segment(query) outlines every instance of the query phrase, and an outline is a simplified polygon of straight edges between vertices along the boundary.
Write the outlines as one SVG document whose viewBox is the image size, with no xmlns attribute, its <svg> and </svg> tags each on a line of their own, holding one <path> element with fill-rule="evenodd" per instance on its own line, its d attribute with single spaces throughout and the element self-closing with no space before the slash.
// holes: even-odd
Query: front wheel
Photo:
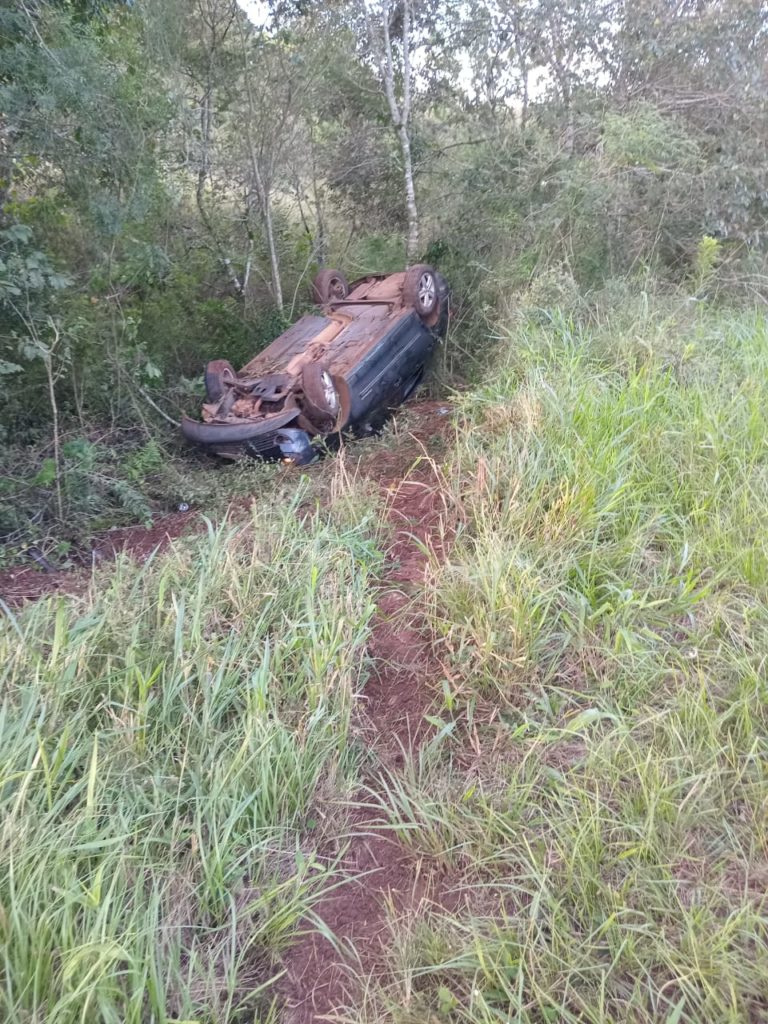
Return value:
<svg viewBox="0 0 768 1024">
<path fill-rule="evenodd" d="M 333 429 L 339 416 L 340 408 L 339 394 L 330 372 L 317 363 L 309 363 L 302 370 L 303 412 L 316 428 L 321 431 Z"/>
</svg>

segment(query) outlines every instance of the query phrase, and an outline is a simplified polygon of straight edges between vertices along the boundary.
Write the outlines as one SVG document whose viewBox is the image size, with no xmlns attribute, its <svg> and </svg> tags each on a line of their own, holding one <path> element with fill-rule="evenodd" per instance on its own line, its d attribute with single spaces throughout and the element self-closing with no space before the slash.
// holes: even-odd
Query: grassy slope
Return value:
<svg viewBox="0 0 768 1024">
<path fill-rule="evenodd" d="M 460 399 L 460 423 L 444 486 L 458 531 L 447 562 L 434 565 L 426 598 L 445 678 L 434 681 L 445 727 L 384 791 L 381 815 L 447 876 L 444 905 L 392 924 L 391 972 L 370 986 L 355 1019 L 394 1024 L 577 1021 L 694 1022 L 763 1020 L 768 1012 L 768 941 L 763 896 L 768 881 L 765 652 L 768 648 L 768 334 L 764 319 L 731 313 L 662 316 L 648 311 L 584 331 L 560 319 L 510 330 L 490 384 Z M 0 627 L 0 806 L 0 1019 L 11 1021 L 279 1021 L 268 1000 L 247 994 L 273 977 L 298 917 L 328 880 L 311 856 L 322 836 L 317 808 L 329 795 L 350 793 L 359 757 L 349 726 L 352 693 L 362 685 L 377 566 L 374 521 L 359 501 L 332 515 L 300 513 L 298 500 L 284 511 L 257 509 L 252 532 L 223 529 L 183 544 L 139 574 L 125 562 L 87 599 L 42 604 Z"/>
<path fill-rule="evenodd" d="M 2 626 L 0 742 L 0 1019 L 5 1022 L 252 1021 L 255 1006 L 270 1004 L 252 993 L 277 973 L 277 954 L 328 878 L 311 858 L 319 828 L 318 802 L 346 788 L 358 761 L 348 733 L 353 694 L 365 679 L 364 649 L 373 607 L 369 588 L 379 560 L 373 527 L 358 515 L 301 512 L 301 494 L 281 512 L 259 507 L 250 525 L 212 530 L 207 538 L 178 543 L 172 553 L 139 571 L 125 560 L 84 598 L 42 603 Z"/>
<path fill-rule="evenodd" d="M 443 738 L 403 779 L 390 779 L 385 811 L 407 841 L 449 872 L 446 907 L 394 926 L 392 985 L 372 992 L 367 1019 L 403 1022 L 667 1022 L 756 1021 L 768 1018 L 767 829 L 768 502 L 768 331 L 765 320 L 751 315 L 654 318 L 584 331 L 562 320 L 512 331 L 493 382 L 461 400 L 463 418 L 448 484 L 459 525 L 457 541 L 446 563 L 434 566 L 430 598 L 435 635 L 443 660 Z"/>
</svg>

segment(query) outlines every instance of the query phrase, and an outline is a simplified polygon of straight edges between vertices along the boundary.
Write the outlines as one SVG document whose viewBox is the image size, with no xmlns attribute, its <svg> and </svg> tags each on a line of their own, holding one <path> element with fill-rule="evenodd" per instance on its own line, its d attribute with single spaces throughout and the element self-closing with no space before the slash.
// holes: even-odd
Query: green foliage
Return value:
<svg viewBox="0 0 768 1024">
<path fill-rule="evenodd" d="M 174 468 L 174 453 L 161 447 L 154 437 L 144 443 L 114 437 L 97 441 L 81 436 L 69 436 L 61 443 L 60 482 L 63 501 L 64 522 L 57 522 L 56 494 L 57 468 L 48 445 L 30 446 L 6 445 L 0 465 L 4 486 L 0 492 L 0 534 L 10 555 L 32 543 L 46 547 L 61 540 L 82 547 L 94 531 L 118 524 L 151 521 L 153 513 L 166 511 L 184 486 Z"/>
<path fill-rule="evenodd" d="M 126 474 L 130 480 L 141 482 L 149 475 L 156 472 L 161 468 L 166 457 L 156 439 L 151 438 L 146 443 L 130 456 L 126 463 Z"/>
<path fill-rule="evenodd" d="M 431 622 L 442 691 L 434 736 L 401 771 L 387 771 L 367 799 L 382 828 L 393 828 L 416 862 L 432 864 L 442 897 L 392 919 L 388 966 L 367 993 L 363 1024 L 444 1018 L 464 1024 L 567 1022 L 574 1024 L 752 1021 L 763 999 L 768 938 L 763 901 L 768 786 L 762 766 L 768 727 L 763 651 L 768 643 L 768 546 L 765 533 L 768 481 L 768 323 L 763 311 L 739 312 L 647 298 L 628 316 L 625 309 L 589 326 L 553 309 L 547 322 L 520 318 L 509 327 L 484 385 L 458 395 L 455 450 L 438 490 L 455 528 L 450 547 L 431 557 L 422 607 Z"/>
<path fill-rule="evenodd" d="M 280 511 L 263 504 L 247 525 L 222 527 L 146 563 L 140 572 L 125 558 L 81 599 L 52 600 L 0 621 L 0 672 L 5 704 L 0 721 L 0 801 L 5 826 L 0 842 L 0 928 L 5 980 L 0 992 L 0 1016 L 10 1024 L 42 1016 L 51 1024 L 69 1024 L 91 1017 L 118 1022 L 214 1020 L 223 1024 L 266 1017 L 279 971 L 278 957 L 331 878 L 316 852 L 330 836 L 316 825 L 333 797 L 355 781 L 356 760 L 347 743 L 354 698 L 365 677 L 373 576 L 379 560 L 369 518 L 334 524 L 301 512 L 301 492 Z"/>
<path fill-rule="evenodd" d="M 403 267 L 405 260 L 404 242 L 400 234 L 365 234 L 358 241 L 353 251 L 348 254 L 346 260 L 351 269 L 352 276 L 363 276 L 370 273 L 380 273 L 395 272 Z"/>
<path fill-rule="evenodd" d="M 759 510 L 768 502 L 764 453 L 768 421 L 762 411 L 764 368 L 768 366 L 766 322 L 747 316 L 728 325 L 727 339 L 721 339 L 721 325 L 675 323 L 675 343 L 666 342 L 669 321 L 645 337 L 645 351 L 615 333 L 586 332 L 564 318 L 540 330 L 529 325 L 509 338 L 509 363 L 498 370 L 497 379 L 467 401 L 465 409 L 479 423 L 467 464 L 482 463 L 484 476 L 476 500 L 464 511 L 477 526 L 468 535 L 465 560 L 448 590 L 460 604 L 449 608 L 450 646 L 488 686 L 502 685 L 505 694 L 539 674 L 542 682 L 598 642 L 650 662 L 665 651 L 665 626 L 688 617 L 713 586 L 712 565 L 724 566 L 733 582 L 752 583 L 751 552 L 759 533 Z M 754 515 L 742 508 L 748 491 L 755 503 Z M 643 551 L 653 548 L 653 566 L 644 561 Z M 684 572 L 677 559 L 686 550 Z"/>
<path fill-rule="evenodd" d="M 163 248 L 156 244 L 130 239 L 127 244 L 125 254 L 121 264 L 119 280 L 121 284 L 135 288 L 144 288 L 152 286 L 162 285 L 166 280 L 170 272 L 170 261 L 167 253 Z"/>
<path fill-rule="evenodd" d="M 440 668 L 430 740 L 370 786 L 376 826 L 412 848 L 425 898 L 393 909 L 386 935 L 392 970 L 377 960 L 348 1019 L 373 1022 L 702 1024 L 761 1020 L 765 1010 L 766 686 L 768 579 L 768 327 L 750 304 L 764 294 L 768 136 L 764 4 L 748 0 L 712 2 L 524 0 L 495 4 L 415 4 L 418 59 L 408 123 L 424 256 L 447 273 L 455 310 L 438 378 L 458 383 L 456 442 L 426 440 L 451 537 L 407 596 L 424 603 Z M 366 674 L 379 554 L 369 494 L 347 493 L 345 470 L 331 480 L 327 502 L 273 466 L 219 467 L 176 447 L 171 419 L 199 404 L 203 363 L 222 356 L 242 366 L 301 309 L 312 269 L 332 261 L 353 275 L 401 268 L 404 257 L 403 153 L 382 93 L 360 4 L 267 4 L 276 22 L 257 32 L 234 0 L 37 1 L 0 9 L 0 527 L 8 559 L 32 542 L 66 560 L 102 528 L 151 520 L 183 500 L 215 516 L 237 494 L 269 493 L 243 528 L 217 527 L 138 567 L 122 559 L 80 598 L 46 602 L 0 619 L 0 805 L 0 1018 L 12 1022 L 276 1021 L 272 995 L 282 953 L 333 874 L 326 856 L 361 813 L 352 705 Z M 397 10 L 387 25 L 399 60 L 406 23 Z M 750 308 L 719 306 L 734 284 Z M 281 282 L 286 314 L 274 308 Z"/>
<path fill-rule="evenodd" d="M 30 293 L 41 293 L 48 289 L 54 291 L 67 287 L 72 281 L 68 275 L 55 271 L 48 256 L 42 252 L 31 247 L 32 231 L 27 225 L 17 223 L 0 231 L 0 309 L 8 306 L 13 307 L 14 301 L 23 302 Z"/>
<path fill-rule="evenodd" d="M 701 158 L 699 147 L 684 126 L 673 118 L 664 116 L 659 110 L 649 104 L 641 104 L 626 111 L 607 113 L 602 126 L 602 143 L 605 156 L 615 165 L 639 168 L 643 167 L 656 174 L 668 172 L 673 168 L 689 168 L 692 172 Z"/>
<path fill-rule="evenodd" d="M 113 428 L 168 433 L 152 402 L 174 419 L 198 406 L 203 364 L 218 357 L 242 366 L 302 310 L 313 270 L 337 263 L 350 275 L 399 269 L 405 260 L 402 151 L 380 85 L 360 6 L 269 5 L 274 24 L 258 32 L 234 0 L 210 2 L 65 3 L 40 0 L 1 14 L 0 103 L 8 128 L 0 163 L 0 437 L 33 445 L 32 479 L 50 453 L 41 443 L 57 417 L 62 437 Z M 482 4 L 420 6 L 413 27 L 423 54 L 408 124 L 424 257 L 440 265 L 453 286 L 455 316 L 439 362 L 439 381 L 477 380 L 484 372 L 498 316 L 520 309 L 545 323 L 552 306 L 589 318 L 623 278 L 642 279 L 647 291 L 675 283 L 710 301 L 735 285 L 750 296 L 764 288 L 764 265 L 766 102 L 758 50 L 766 31 L 749 0 L 727 0 L 697 20 L 653 0 L 617 10 L 601 0 L 565 12 L 557 2 L 524 0 L 489 15 Z M 276 276 L 281 280 L 285 313 L 275 309 Z M 473 88 L 467 92 L 460 57 L 469 62 Z"/>
<path fill-rule="evenodd" d="M 41 363 L 48 357 L 51 333 L 59 330 L 54 318 L 59 306 L 59 293 L 73 283 L 68 275 L 57 270 L 49 256 L 34 246 L 32 229 L 27 225 L 17 221 L 0 230 L 0 399 L 4 413 L 0 420 L 0 435 L 4 432 L 5 426 L 23 405 L 26 389 L 20 384 L 24 373 L 27 386 L 43 385 L 45 377 Z M 61 349 L 58 354 L 59 361 L 67 359 L 67 352 Z"/>
<path fill-rule="evenodd" d="M 718 263 L 721 257 L 721 246 L 718 240 L 708 235 L 704 235 L 700 240 L 696 250 L 693 268 L 693 274 L 696 291 L 702 290 L 713 278 L 716 272 Z"/>
</svg>

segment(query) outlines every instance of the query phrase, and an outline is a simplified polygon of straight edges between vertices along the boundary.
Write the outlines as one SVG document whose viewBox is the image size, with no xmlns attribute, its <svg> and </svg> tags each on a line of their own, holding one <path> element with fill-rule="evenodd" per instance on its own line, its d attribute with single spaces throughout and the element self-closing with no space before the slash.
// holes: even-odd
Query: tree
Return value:
<svg viewBox="0 0 768 1024">
<path fill-rule="evenodd" d="M 650 0 L 625 0 L 618 11 L 614 67 L 610 90 L 615 102 L 628 109 L 640 103 L 650 103 L 664 116 L 687 126 L 706 157 L 701 173 L 703 214 L 709 232 L 726 239 L 762 245 L 768 240 L 768 167 L 764 158 L 768 143 L 768 3 L 761 0 Z"/>
<path fill-rule="evenodd" d="M 273 213 L 273 194 L 276 178 L 287 162 L 285 156 L 299 133 L 299 118 L 302 98 L 308 85 L 305 65 L 290 36 L 279 32 L 271 34 L 263 28 L 256 30 L 240 22 L 239 37 L 241 60 L 240 77 L 244 100 L 242 116 L 233 123 L 233 144 L 237 146 L 234 136 L 239 133 L 245 146 L 247 211 L 249 215 L 255 204 L 261 221 L 269 259 L 272 295 L 279 310 L 283 309 L 283 295 L 278 248 Z"/>
<path fill-rule="evenodd" d="M 390 0 L 360 0 L 364 16 L 367 41 L 374 58 L 388 106 L 392 125 L 397 134 L 402 156 L 405 202 L 408 219 L 406 256 L 409 263 L 415 262 L 418 256 L 420 243 L 419 222 L 414 181 L 410 127 L 414 86 L 411 47 L 412 49 L 413 0 L 402 0 L 401 7 Z"/>
</svg>

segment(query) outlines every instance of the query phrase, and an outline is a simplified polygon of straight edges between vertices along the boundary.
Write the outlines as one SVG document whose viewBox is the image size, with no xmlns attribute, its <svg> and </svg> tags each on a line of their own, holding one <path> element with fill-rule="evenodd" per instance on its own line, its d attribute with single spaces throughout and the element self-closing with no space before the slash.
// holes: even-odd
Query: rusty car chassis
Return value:
<svg viewBox="0 0 768 1024">
<path fill-rule="evenodd" d="M 181 429 L 187 439 L 224 458 L 256 457 L 305 464 L 317 457 L 319 448 L 348 431 L 360 434 L 376 428 L 390 410 L 410 396 L 420 382 L 439 338 L 446 332 L 448 312 L 448 286 L 443 276 L 424 263 L 398 273 L 367 276 L 348 285 L 341 272 L 322 270 L 312 285 L 317 311 L 306 314 L 236 373 L 226 360 L 209 362 L 205 373 L 207 397 L 200 421 L 184 416 Z"/>
</svg>

